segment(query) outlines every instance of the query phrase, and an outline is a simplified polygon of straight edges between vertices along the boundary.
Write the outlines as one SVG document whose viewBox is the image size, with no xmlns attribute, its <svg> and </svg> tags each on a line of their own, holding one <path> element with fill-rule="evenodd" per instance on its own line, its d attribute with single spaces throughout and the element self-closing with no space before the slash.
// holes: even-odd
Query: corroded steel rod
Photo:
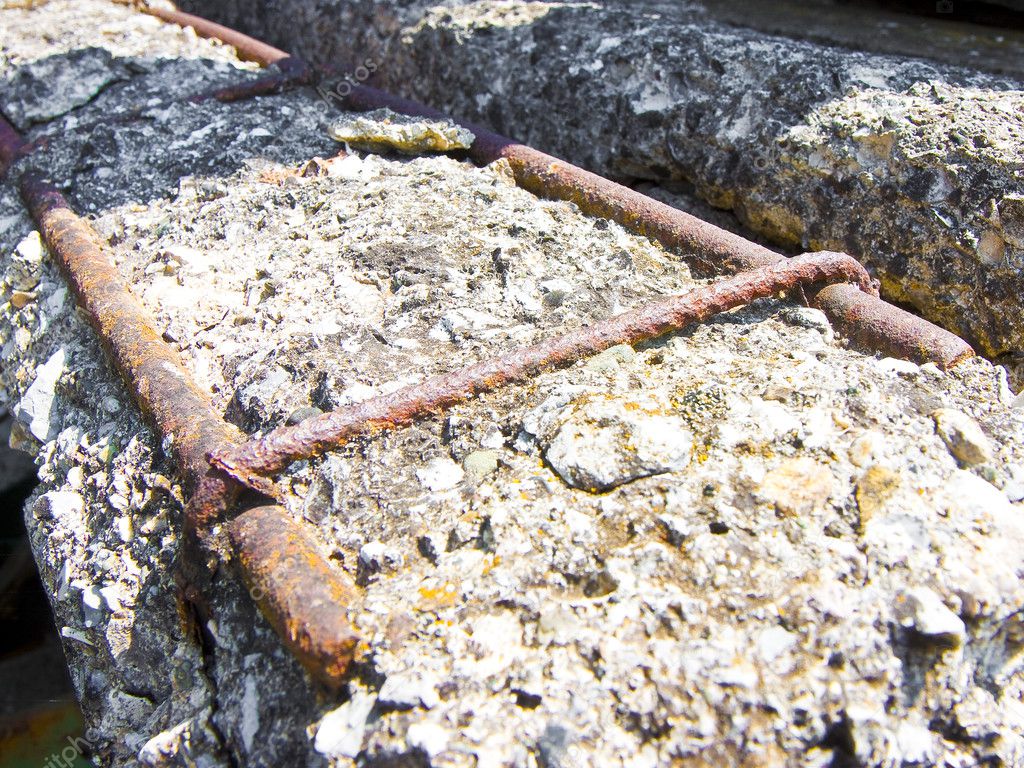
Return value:
<svg viewBox="0 0 1024 768">
<path fill-rule="evenodd" d="M 192 380 L 177 352 L 161 338 L 151 318 L 125 284 L 116 268 L 102 250 L 98 236 L 90 225 L 73 212 L 61 193 L 35 172 L 27 171 L 21 178 L 21 193 L 26 205 L 39 226 L 42 236 L 52 251 L 76 297 L 143 412 L 161 435 L 168 438 L 191 489 L 208 470 L 207 454 L 225 444 L 241 441 L 241 432 L 220 418 L 205 395 Z"/>
<path fill-rule="evenodd" d="M 889 356 L 921 363 L 933 362 L 945 370 L 975 355 L 970 345 L 958 336 L 916 315 L 845 285 L 829 285 L 810 297 L 811 304 L 825 312 L 839 333 L 860 349 L 879 352 Z"/>
<path fill-rule="evenodd" d="M 230 522 L 228 529 L 235 556 L 242 566 L 241 571 L 251 593 L 275 629 L 302 664 L 322 681 L 335 688 L 343 682 L 359 639 L 347 624 L 339 626 L 338 611 L 358 603 L 353 585 L 337 578 L 315 578 L 319 574 L 329 574 L 335 570 L 321 552 L 318 543 L 308 530 L 293 520 L 286 510 L 275 506 L 265 506 L 247 510 Z"/>
<path fill-rule="evenodd" d="M 641 308 L 447 374 L 439 375 L 389 394 L 306 420 L 298 425 L 278 428 L 261 438 L 251 441 L 240 449 L 231 447 L 211 457 L 214 464 L 242 483 L 259 485 L 261 477 L 281 472 L 293 461 L 311 458 L 339 446 L 356 435 L 407 425 L 420 418 L 504 385 L 524 381 L 545 370 L 561 367 L 619 344 L 634 344 L 680 329 L 751 301 L 800 287 L 839 282 L 854 283 L 865 295 L 874 295 L 876 288 L 861 264 L 846 254 L 822 252 L 796 257 L 694 289 L 686 294 L 657 300 Z"/>
<path fill-rule="evenodd" d="M 137 301 L 106 254 L 94 229 L 72 211 L 60 192 L 30 170 L 21 177 L 21 193 L 49 249 L 53 253 L 75 295 L 139 407 L 162 438 L 169 441 L 187 485 L 195 491 L 185 510 L 185 527 L 190 539 L 209 537 L 211 525 L 226 514 L 241 490 L 234 480 L 209 465 L 207 454 L 239 443 L 244 435 L 221 418 L 205 395 L 194 382 L 176 351 L 161 339 L 148 312 Z M 282 640 L 316 678 L 333 688 L 340 684 L 354 647 L 354 634 L 346 613 L 347 602 L 295 599 L 293 595 L 351 598 L 354 589 L 347 577 L 327 562 L 281 508 L 271 507 L 260 512 L 261 528 L 254 531 L 239 523 L 242 534 L 232 540 L 240 545 L 235 553 L 242 576 L 248 583 L 260 585 L 260 606 L 273 626 L 283 630 Z M 296 556 L 287 578 L 281 578 L 275 553 L 285 548 Z M 184 562 L 188 580 L 195 580 L 200 565 Z M 196 589 L 192 582 L 185 589 Z"/>
<path fill-rule="evenodd" d="M 228 103 L 265 95 L 277 94 L 291 87 L 308 83 L 311 79 L 312 71 L 305 62 L 295 57 L 288 57 L 277 62 L 280 73 L 267 75 L 242 83 L 218 88 L 208 93 L 191 98 L 191 102 L 198 103 L 210 99 Z"/>
</svg>

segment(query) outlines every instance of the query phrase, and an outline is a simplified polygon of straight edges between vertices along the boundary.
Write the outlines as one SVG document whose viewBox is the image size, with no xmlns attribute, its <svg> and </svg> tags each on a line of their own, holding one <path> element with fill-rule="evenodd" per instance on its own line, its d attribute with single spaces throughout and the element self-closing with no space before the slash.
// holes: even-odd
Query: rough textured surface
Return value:
<svg viewBox="0 0 1024 768">
<path fill-rule="evenodd" d="M 254 11 L 251 3 L 223 0 L 194 6 L 309 57 L 355 68 L 371 60 L 379 85 L 472 118 L 587 167 L 631 179 L 686 180 L 711 204 L 733 210 L 744 224 L 786 248 L 847 250 L 877 268 L 887 298 L 907 303 L 1018 371 L 1024 345 L 1021 222 L 1024 188 L 1024 98 L 1019 71 L 1005 78 L 935 61 L 862 53 L 822 43 L 768 35 L 741 24 L 758 24 L 714 3 L 542 3 L 481 1 L 439 5 L 423 0 L 394 0 L 378 3 L 276 0 Z M 941 58 L 970 63 L 967 50 L 986 51 L 983 40 L 966 34 L 933 40 Z M 990 43 L 1008 59 L 1024 60 L 1024 37 L 1002 29 Z M 831 26 L 848 27 L 850 9 L 840 9 Z M 829 27 L 828 7 L 821 7 L 817 25 Z M 813 38 L 849 44 L 842 34 Z M 283 27 L 273 20 L 286 16 L 296 21 Z"/>
<path fill-rule="evenodd" d="M 1002 371 L 980 358 L 949 372 L 850 352 L 821 313 L 779 300 L 765 301 L 636 350 L 619 348 L 527 386 L 493 394 L 405 431 L 364 440 L 286 474 L 287 506 L 361 586 L 351 617 L 363 636 L 355 678 L 337 697 L 315 691 L 258 614 L 230 568 L 219 571 L 211 592 L 214 621 L 191 633 L 172 578 L 182 500 L 170 466 L 83 326 L 9 184 L 0 185 L 0 403 L 19 414 L 32 387 L 42 380 L 14 440 L 37 455 L 42 483 L 25 516 L 102 765 L 279 765 L 554 766 L 599 765 L 1015 765 L 1023 762 L 1024 402 L 1012 395 Z M 39 130 L 63 139 L 30 161 L 66 183 L 73 204 L 90 213 L 124 273 L 227 417 L 254 432 L 393 388 L 694 284 L 678 257 L 563 203 L 539 201 L 514 186 L 503 164 L 481 169 L 443 157 L 403 157 L 356 153 L 332 159 L 331 119 L 310 90 L 233 105 L 161 106 L 121 126 L 91 121 L 178 88 L 225 83 L 239 76 L 230 61 L 160 61 Z M 62 13 L 128 14 L 107 4 L 53 2 L 34 12 L 39 28 Z M 952 446 L 982 441 L 991 454 L 961 468 Z"/>
<path fill-rule="evenodd" d="M 395 150 L 407 154 L 419 154 L 427 152 L 440 152 L 467 149 L 472 145 L 474 137 L 472 133 L 450 121 L 429 121 L 397 114 L 390 110 L 384 109 L 363 114 L 347 116 L 331 124 L 329 131 L 332 138 L 360 149 L 375 150 Z"/>
</svg>

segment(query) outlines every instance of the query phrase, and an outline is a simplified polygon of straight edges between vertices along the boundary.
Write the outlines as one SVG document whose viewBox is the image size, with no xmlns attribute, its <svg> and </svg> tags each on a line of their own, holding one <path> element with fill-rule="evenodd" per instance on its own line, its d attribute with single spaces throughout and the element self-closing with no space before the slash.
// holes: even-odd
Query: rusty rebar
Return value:
<svg viewBox="0 0 1024 768">
<path fill-rule="evenodd" d="M 265 75 L 240 83 L 214 89 L 190 98 L 194 104 L 213 99 L 227 104 L 260 96 L 278 94 L 289 88 L 309 83 L 312 76 L 312 70 L 303 60 L 291 56 L 275 63 L 280 72 Z"/>
<path fill-rule="evenodd" d="M 338 610 L 356 603 L 355 587 L 343 579 L 323 577 L 336 570 L 322 553 L 317 542 L 307 529 L 295 522 L 283 508 L 272 506 L 262 506 L 243 512 L 229 524 L 228 529 L 235 555 L 242 565 L 241 571 L 251 593 L 275 629 L 302 664 L 322 681 L 333 687 L 340 685 L 344 680 L 359 639 L 347 623 L 339 627 Z"/>
<path fill-rule="evenodd" d="M 136 402 L 161 438 L 170 443 L 187 488 L 195 491 L 185 509 L 185 525 L 189 545 L 209 535 L 211 524 L 224 517 L 241 490 L 235 481 L 209 464 L 208 454 L 238 445 L 244 435 L 222 419 L 187 371 L 178 353 L 162 340 L 150 316 L 133 295 L 106 254 L 93 227 L 74 213 L 59 191 L 32 170 L 21 176 L 20 190 L 24 200 L 72 290 Z M 311 547 L 280 508 L 266 508 L 259 516 L 265 523 L 265 539 L 259 531 L 247 531 L 240 541 L 245 545 L 233 553 L 246 582 L 263 586 L 260 606 L 273 626 L 288 629 L 281 639 L 318 679 L 330 686 L 337 686 L 351 659 L 354 634 L 342 603 L 294 601 L 291 593 L 351 596 L 353 588 L 346 578 Z M 300 564 L 287 580 L 267 578 L 278 571 L 274 562 L 262 560 L 285 543 L 282 537 L 289 537 Z M 194 580 L 202 565 L 185 561 L 188 579 Z M 315 627 L 315 633 L 303 632 L 303 627 Z"/>
<path fill-rule="evenodd" d="M 295 461 L 317 456 L 361 434 L 407 425 L 420 417 L 443 410 L 489 390 L 528 379 L 545 370 L 562 367 L 618 344 L 634 344 L 680 329 L 751 301 L 800 287 L 839 282 L 855 283 L 857 290 L 871 296 L 877 290 L 862 265 L 847 254 L 823 252 L 796 257 L 694 289 L 686 294 L 660 299 L 641 308 L 487 360 L 342 409 L 308 419 L 298 425 L 279 428 L 239 449 L 232 447 L 211 456 L 212 463 L 244 484 L 260 484 L 260 478 L 278 473 Z"/>
<path fill-rule="evenodd" d="M 143 6 L 138 9 L 142 12 L 180 26 L 193 28 L 198 35 L 204 38 L 216 39 L 235 48 L 240 58 L 258 63 L 265 67 L 290 57 L 288 53 L 243 33 L 201 17 L 181 11 L 147 6 Z"/>
<path fill-rule="evenodd" d="M 243 434 L 221 418 L 187 372 L 179 355 L 161 338 L 150 316 L 126 286 L 116 268 L 102 250 L 98 236 L 89 224 L 73 212 L 61 193 L 31 169 L 22 175 L 20 187 L 23 199 L 60 266 L 68 283 L 142 411 L 161 435 L 168 437 L 191 490 L 209 469 L 206 455 L 224 444 L 241 441 Z"/>
<path fill-rule="evenodd" d="M 974 356 L 974 351 L 970 345 L 958 336 L 919 316 L 845 285 L 831 285 L 810 296 L 811 304 L 825 312 L 838 332 L 857 348 L 923 364 L 932 362 L 944 369 L 948 369 Z"/>
</svg>

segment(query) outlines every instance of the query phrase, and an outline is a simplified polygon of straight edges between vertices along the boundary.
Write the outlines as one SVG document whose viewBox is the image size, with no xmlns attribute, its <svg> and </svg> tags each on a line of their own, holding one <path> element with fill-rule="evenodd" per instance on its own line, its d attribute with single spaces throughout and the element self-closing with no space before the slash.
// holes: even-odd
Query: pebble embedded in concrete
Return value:
<svg viewBox="0 0 1024 768">
<path fill-rule="evenodd" d="M 560 417 L 561 424 L 544 446 L 544 457 L 558 475 L 570 486 L 593 492 L 605 491 L 643 477 L 681 470 L 688 465 L 693 448 L 693 438 L 685 423 L 656 402 L 621 400 L 597 396 L 582 398 L 568 406 Z"/>
<path fill-rule="evenodd" d="M 974 419 L 959 411 L 944 408 L 935 411 L 932 415 L 937 433 L 953 456 L 964 466 L 972 466 L 990 462 L 993 457 L 993 449 L 991 443 L 980 426 Z"/>
<path fill-rule="evenodd" d="M 834 483 L 833 478 L 827 467 L 808 457 L 801 457 L 786 460 L 766 474 L 758 489 L 759 494 L 781 514 L 795 516 L 804 516 L 823 506 L 832 493 Z"/>
<path fill-rule="evenodd" d="M 56 351 L 41 365 L 36 369 L 35 379 L 15 408 L 15 416 L 26 425 L 33 436 L 42 442 L 52 439 L 59 429 L 54 406 L 57 382 L 65 372 L 66 352 L 62 347 Z"/>
<path fill-rule="evenodd" d="M 911 628 L 931 642 L 957 647 L 964 643 L 967 636 L 966 627 L 962 619 L 951 611 L 934 591 L 926 587 L 919 587 L 908 590 L 896 598 L 896 613 L 903 625 Z"/>
</svg>

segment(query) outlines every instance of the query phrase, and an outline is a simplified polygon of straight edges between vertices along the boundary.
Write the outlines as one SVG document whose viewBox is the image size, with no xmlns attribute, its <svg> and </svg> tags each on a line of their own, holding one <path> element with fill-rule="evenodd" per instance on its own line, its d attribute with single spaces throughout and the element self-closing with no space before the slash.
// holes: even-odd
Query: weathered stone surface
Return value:
<svg viewBox="0 0 1024 768">
<path fill-rule="evenodd" d="M 787 248 L 847 250 L 876 268 L 887 297 L 910 304 L 1017 370 L 1024 347 L 1021 301 L 1024 252 L 1015 243 L 1017 199 L 1024 191 L 1024 100 L 1021 73 L 1001 78 L 959 65 L 973 60 L 966 51 L 983 45 L 984 35 L 932 36 L 937 56 L 955 64 L 865 53 L 802 39 L 796 24 L 785 30 L 794 37 L 771 36 L 750 29 L 739 13 L 721 15 L 715 3 L 615 2 L 602 4 L 465 2 L 442 6 L 409 0 L 374 3 L 298 0 L 274 0 L 265 16 L 252 13 L 252 3 L 222 0 L 194 6 L 312 58 L 355 67 L 371 59 L 379 85 L 477 120 L 588 167 L 630 179 L 684 180 L 713 205 L 733 210 L 744 225 Z M 1008 58 L 1024 59 L 1024 36 L 1001 29 L 990 42 Z M 832 26 L 848 27 L 850 9 L 840 9 Z M 818 10 L 817 28 L 828 27 L 828 4 Z M 281 26 L 269 20 L 287 16 L 299 22 Z"/>
<path fill-rule="evenodd" d="M 993 451 L 990 441 L 976 421 L 964 414 L 951 409 L 939 409 L 932 414 L 937 432 L 949 450 L 963 465 L 970 466 L 986 463 L 992 459 Z"/>
<path fill-rule="evenodd" d="M 855 354 L 815 314 L 769 299 L 678 334 L 492 394 L 400 432 L 376 435 L 284 474 L 285 502 L 362 587 L 351 614 L 364 640 L 353 679 L 338 696 L 316 692 L 255 609 L 230 567 L 220 568 L 209 591 L 211 622 L 190 627 L 174 579 L 182 497 L 164 448 L 145 427 L 70 301 L 50 258 L 40 258 L 33 302 L 0 312 L 0 405 L 17 403 L 58 348 L 66 357 L 51 416 L 57 435 L 34 447 L 43 483 L 25 515 L 101 765 L 298 766 L 409 765 L 466 766 L 729 764 L 1017 764 L 1024 758 L 1020 637 L 1024 602 L 1020 469 L 1024 464 L 1024 416 L 991 363 L 976 359 L 950 372 Z M 538 200 L 510 184 L 507 166 L 478 168 L 443 157 L 389 158 L 357 152 L 328 168 L 330 117 L 310 90 L 238 104 L 162 107 L 117 132 L 103 124 L 79 131 L 33 159 L 88 212 L 124 274 L 220 409 L 251 432 L 353 402 L 695 285 L 676 256 L 562 203 Z M 545 459 L 546 447 L 580 399 L 611 403 L 618 423 L 671 420 L 693 440 L 692 460 L 596 494 L 567 484 Z M 239 72 L 203 60 L 157 64 L 40 131 L 58 131 L 177 89 L 223 83 Z M 993 457 L 977 474 L 957 466 L 930 417 L 940 407 L 974 418 L 991 439 Z M 22 267 L 12 252 L 32 229 L 10 184 L 0 184 L 0 302 L 7 303 Z M 94 30 L 131 12 L 105 3 L 51 1 L 35 23 L 74 13 L 82 46 L 98 44 Z M 831 477 L 830 489 L 786 514 L 761 489 L 779 467 L 794 478 Z M 884 465 L 904 481 L 863 521 L 856 490 L 871 465 Z M 595 443 L 576 452 L 599 473 L 610 445 Z M 640 451 L 613 440 L 615 461 L 634 462 Z"/>
<path fill-rule="evenodd" d="M 5 114 L 15 126 L 23 130 L 34 124 L 53 119 L 87 103 L 111 83 L 124 79 L 127 75 L 121 62 L 115 63 L 111 54 L 104 48 L 84 48 L 56 58 L 32 62 L 17 68 L 15 77 L 0 84 L 0 92 Z"/>
<path fill-rule="evenodd" d="M 539 440 L 546 461 L 563 480 L 573 487 L 594 492 L 606 491 L 639 478 L 684 469 L 689 463 L 693 448 L 693 439 L 684 422 L 663 404 L 651 399 L 628 399 L 610 398 L 592 393 L 575 398 L 566 405 L 552 412 L 547 402 L 538 407 L 539 413 L 528 415 L 523 427 Z"/>
<path fill-rule="evenodd" d="M 468 148 L 472 145 L 474 137 L 472 133 L 450 121 L 424 120 L 398 114 L 386 109 L 382 109 L 363 114 L 349 116 L 332 123 L 329 130 L 333 139 L 362 149 L 381 150 L 393 149 L 406 154 L 418 154 L 426 152 L 442 152 Z"/>
</svg>

